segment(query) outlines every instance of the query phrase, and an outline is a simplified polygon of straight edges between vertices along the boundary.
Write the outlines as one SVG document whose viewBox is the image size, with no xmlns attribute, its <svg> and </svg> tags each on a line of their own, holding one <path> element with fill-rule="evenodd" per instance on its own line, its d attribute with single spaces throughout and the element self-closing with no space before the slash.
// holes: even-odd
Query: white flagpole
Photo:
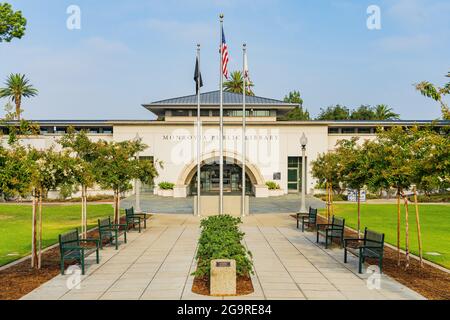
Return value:
<svg viewBox="0 0 450 320">
<path fill-rule="evenodd" d="M 220 147 L 219 157 L 220 175 L 219 181 L 220 187 L 219 185 L 220 190 L 219 203 L 219 214 L 223 216 L 223 58 L 222 54 L 223 48 L 222 38 L 223 34 L 223 21 L 224 15 L 220 13 L 220 131 L 219 135 Z"/>
<path fill-rule="evenodd" d="M 200 209 L 201 207 L 200 201 L 201 185 L 201 133 L 200 129 L 201 125 L 200 110 L 200 79 L 197 79 L 197 216 L 201 215 Z M 200 44 L 197 44 L 197 52 L 198 66 L 199 78 L 201 73 L 200 62 Z"/>
<path fill-rule="evenodd" d="M 244 42 L 243 47 L 243 107 L 242 112 L 243 110 L 242 119 L 242 216 L 244 217 L 246 214 L 246 210 L 245 206 L 246 202 L 245 200 L 246 194 L 246 70 L 247 66 L 246 65 L 246 45 Z"/>
</svg>

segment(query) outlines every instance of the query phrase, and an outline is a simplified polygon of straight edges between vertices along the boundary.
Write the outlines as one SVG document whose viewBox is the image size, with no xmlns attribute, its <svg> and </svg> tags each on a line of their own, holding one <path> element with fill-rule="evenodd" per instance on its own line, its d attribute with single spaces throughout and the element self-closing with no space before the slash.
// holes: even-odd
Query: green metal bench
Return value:
<svg viewBox="0 0 450 320">
<path fill-rule="evenodd" d="M 85 275 L 85 257 L 91 253 L 96 252 L 96 259 L 97 265 L 99 262 L 99 243 L 98 239 L 80 239 L 78 229 L 59 235 L 60 259 L 60 264 L 61 274 L 64 275 L 64 264 L 65 260 L 73 260 L 77 261 L 81 264 L 82 274 Z M 94 243 L 95 247 L 82 246 L 82 243 Z"/>
<path fill-rule="evenodd" d="M 331 244 L 334 238 L 340 239 L 340 244 L 342 248 L 343 244 L 343 240 L 345 227 L 345 219 L 339 217 L 333 216 L 331 224 L 317 224 L 317 239 L 316 241 L 318 244 L 319 240 L 319 236 L 323 236 L 325 239 L 325 248 L 329 247 L 328 246 L 328 239 L 330 239 Z"/>
<path fill-rule="evenodd" d="M 132 208 L 128 208 L 130 209 L 125 209 L 126 221 L 126 223 L 127 229 L 131 227 L 131 228 L 135 229 L 137 225 L 138 227 L 139 234 L 141 231 L 141 225 L 142 217 L 139 215 L 135 215 L 134 213 L 134 209 Z"/>
<path fill-rule="evenodd" d="M 377 259 L 380 271 L 382 274 L 382 266 L 384 250 L 384 242 L 385 234 L 381 234 L 374 231 L 372 231 L 365 227 L 364 238 L 352 238 L 344 239 L 344 262 L 347 263 L 347 256 L 349 252 L 360 258 L 359 259 L 359 273 L 362 273 L 362 266 L 366 258 L 372 258 Z M 352 246 L 349 244 L 357 242 L 357 246 Z"/>
<path fill-rule="evenodd" d="M 99 239 L 100 249 L 104 248 L 103 247 L 103 241 L 105 238 L 109 242 L 114 241 L 116 251 L 118 248 L 118 244 L 119 238 L 122 234 L 124 238 L 124 243 L 127 243 L 127 224 L 113 224 L 110 217 L 101 220 L 98 218 L 98 225 Z"/>
<path fill-rule="evenodd" d="M 146 223 L 148 222 L 146 222 L 148 215 L 149 214 L 143 213 L 137 213 L 134 211 L 134 207 L 133 207 L 129 208 L 129 209 L 132 215 L 137 216 L 142 218 L 140 219 L 144 221 L 144 228 L 145 230 L 147 226 Z"/>
<path fill-rule="evenodd" d="M 303 233 L 305 229 L 305 225 L 307 225 L 309 229 L 312 226 L 316 226 L 317 220 L 317 210 L 318 209 L 309 207 L 309 211 L 308 215 L 302 215 L 298 213 L 297 216 L 297 230 L 299 227 L 299 223 L 301 219 L 302 227 L 302 231 Z"/>
</svg>

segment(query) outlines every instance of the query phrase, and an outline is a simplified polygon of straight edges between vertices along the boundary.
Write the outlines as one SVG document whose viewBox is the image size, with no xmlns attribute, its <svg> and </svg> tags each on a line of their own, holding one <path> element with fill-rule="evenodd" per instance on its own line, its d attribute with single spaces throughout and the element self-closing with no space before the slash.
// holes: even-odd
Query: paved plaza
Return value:
<svg viewBox="0 0 450 320">
<path fill-rule="evenodd" d="M 22 299 L 60 299 L 64 300 L 93 299 L 109 300 L 114 299 L 278 299 L 424 299 L 423 297 L 385 275 L 381 276 L 381 289 L 370 290 L 367 285 L 367 274 L 357 275 L 357 260 L 351 256 L 348 264 L 343 264 L 343 251 L 337 248 L 325 250 L 322 246 L 316 245 L 313 233 L 302 233 L 295 228 L 295 220 L 287 214 L 263 214 L 246 217 L 241 228 L 246 233 L 244 241 L 253 254 L 255 273 L 252 277 L 255 292 L 247 296 L 233 297 L 210 297 L 198 295 L 191 292 L 193 278 L 191 274 L 195 269 L 195 253 L 200 232 L 199 219 L 190 215 L 172 214 L 154 215 L 148 222 L 148 227 L 143 233 L 129 232 L 129 243 L 121 245 L 117 251 L 111 246 L 106 247 L 100 254 L 101 260 L 99 265 L 94 263 L 94 258 L 90 257 L 86 275 L 82 276 L 79 288 L 68 289 L 67 283 L 74 279 L 73 275 L 59 275 L 27 295 Z"/>
<path fill-rule="evenodd" d="M 140 205 L 142 210 L 153 213 L 174 214 L 193 214 L 193 205 L 194 201 L 193 197 L 182 198 L 164 197 L 154 195 L 148 193 L 140 194 Z M 250 214 L 297 213 L 300 208 L 300 194 L 288 194 L 278 197 L 260 198 L 250 197 L 249 202 Z M 307 195 L 306 198 L 306 207 L 311 206 L 315 208 L 325 208 L 325 202 L 313 196 Z M 121 208 L 128 208 L 135 205 L 135 196 L 133 195 L 121 201 Z"/>
</svg>

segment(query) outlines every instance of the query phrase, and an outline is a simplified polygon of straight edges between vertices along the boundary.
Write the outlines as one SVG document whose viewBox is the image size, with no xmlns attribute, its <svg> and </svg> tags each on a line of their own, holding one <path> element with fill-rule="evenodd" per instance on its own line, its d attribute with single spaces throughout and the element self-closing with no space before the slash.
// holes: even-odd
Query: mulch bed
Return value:
<svg viewBox="0 0 450 320">
<path fill-rule="evenodd" d="M 0 272 L 0 300 L 16 300 L 22 297 L 56 276 L 60 273 L 60 258 L 59 247 L 55 247 L 42 253 L 42 264 L 39 270 L 31 268 L 31 258 L 25 260 Z M 93 230 L 88 232 L 88 238 L 98 239 L 98 230 Z M 71 263 L 66 263 L 66 269 L 70 264 Z M 107 241 L 103 242 L 106 244 Z"/>
<path fill-rule="evenodd" d="M 237 276 L 236 283 L 236 289 L 237 293 L 236 296 L 246 295 L 250 294 L 254 292 L 254 290 L 250 276 Z M 192 288 L 192 292 L 197 294 L 209 296 L 210 292 L 209 277 L 207 276 L 203 277 L 199 277 L 195 276 Z"/>
<path fill-rule="evenodd" d="M 401 253 L 401 263 L 398 267 L 397 260 L 397 250 L 385 246 L 383 264 L 383 272 L 397 281 L 422 295 L 428 299 L 435 300 L 450 300 L 450 274 L 432 266 L 424 263 L 423 269 L 420 265 L 420 262 L 416 259 L 410 257 L 410 265 L 408 269 L 405 269 L 405 254 Z M 345 237 L 352 238 L 356 238 L 357 232 L 346 229 L 345 232 Z M 327 223 L 326 219 L 322 217 L 318 217 L 319 223 Z M 372 261 L 369 259 L 366 261 L 370 264 L 376 264 L 376 260 Z"/>
</svg>

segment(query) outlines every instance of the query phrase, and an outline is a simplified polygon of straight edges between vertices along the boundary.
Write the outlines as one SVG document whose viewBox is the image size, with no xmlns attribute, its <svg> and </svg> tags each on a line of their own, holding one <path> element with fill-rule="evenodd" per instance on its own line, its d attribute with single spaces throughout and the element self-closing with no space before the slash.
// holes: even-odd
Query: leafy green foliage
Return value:
<svg viewBox="0 0 450 320">
<path fill-rule="evenodd" d="M 10 42 L 14 38 L 21 38 L 25 33 L 26 25 L 27 21 L 22 15 L 21 11 L 14 12 L 11 5 L 5 2 L 6 3 L 0 3 L 0 42 Z"/>
<path fill-rule="evenodd" d="M 399 114 L 395 113 L 391 107 L 381 104 L 374 107 L 367 105 L 363 105 L 353 110 L 341 105 L 331 106 L 325 109 L 321 109 L 321 111 L 316 120 L 363 120 L 394 120 L 399 119 Z"/>
<path fill-rule="evenodd" d="M 312 161 L 312 165 L 311 172 L 314 177 L 318 180 L 318 187 L 322 188 L 326 188 L 326 183 L 331 183 L 333 189 L 341 193 L 345 187 L 344 182 L 341 176 L 341 172 L 339 155 L 335 152 L 329 152 L 327 153 L 319 154 L 315 161 Z"/>
<path fill-rule="evenodd" d="M 306 121 L 311 119 L 308 110 L 304 109 L 303 106 L 303 99 L 302 99 L 299 91 L 290 91 L 289 94 L 284 97 L 284 102 L 297 104 L 299 105 L 292 110 L 287 113 L 281 120 L 293 121 L 296 120 L 302 121 Z"/>
<path fill-rule="evenodd" d="M 219 216 L 212 216 L 202 220 L 201 225 L 202 230 L 199 243 L 196 259 L 198 260 L 197 269 L 193 274 L 197 276 L 205 276 L 210 274 L 210 268 L 211 260 L 218 259 L 234 259 L 236 262 L 237 275 L 247 275 L 253 272 L 253 265 L 251 259 L 251 252 L 247 250 L 241 243 L 244 233 L 239 230 L 238 225 L 242 222 L 240 218 L 236 218 L 229 215 L 221 215 Z"/>
<path fill-rule="evenodd" d="M 229 92 L 242 94 L 243 92 L 243 81 L 244 83 L 242 72 L 240 71 L 235 71 L 231 73 L 231 75 L 230 80 L 224 82 L 224 91 Z M 246 91 L 246 95 L 253 96 L 255 95 L 251 88 L 255 85 L 251 82 L 246 81 L 246 85 L 247 85 Z"/>
<path fill-rule="evenodd" d="M 450 94 L 450 82 L 446 83 L 444 86 L 440 87 L 436 86 L 431 83 L 427 81 L 423 81 L 415 85 L 416 90 L 420 92 L 424 96 L 428 97 L 440 103 L 441 107 L 442 116 L 444 120 L 450 120 L 450 111 L 448 106 L 444 100 L 445 96 Z M 445 76 L 450 78 L 450 72 Z"/>
<path fill-rule="evenodd" d="M 160 189 L 165 190 L 173 190 L 173 189 L 175 185 L 176 184 L 172 183 L 164 181 L 165 182 L 160 182 L 158 185 Z"/>
<path fill-rule="evenodd" d="M 20 121 L 21 111 L 21 103 L 23 98 L 28 98 L 36 96 L 38 94 L 38 90 L 33 87 L 28 79 L 22 74 L 16 73 L 18 74 L 10 74 L 5 83 L 5 87 L 0 89 L 0 98 L 8 98 L 15 103 L 16 109 L 16 119 Z"/>
<path fill-rule="evenodd" d="M 280 189 L 280 185 L 273 181 L 267 181 L 266 184 L 269 190 L 278 190 Z"/>
</svg>

